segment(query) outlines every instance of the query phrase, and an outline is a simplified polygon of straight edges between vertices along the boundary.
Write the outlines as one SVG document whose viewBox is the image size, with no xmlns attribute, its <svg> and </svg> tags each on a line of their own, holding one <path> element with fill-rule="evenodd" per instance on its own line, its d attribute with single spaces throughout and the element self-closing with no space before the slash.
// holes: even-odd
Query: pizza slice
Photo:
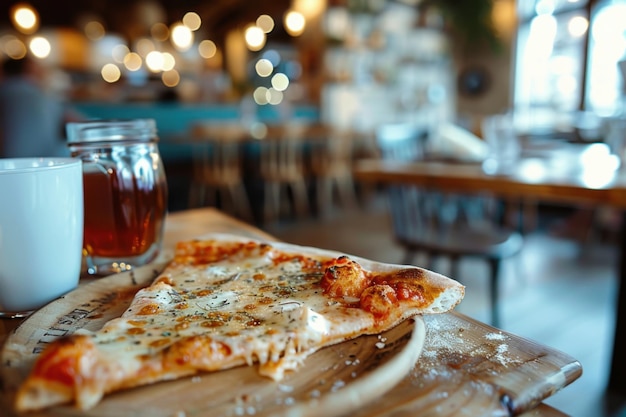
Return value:
<svg viewBox="0 0 626 417">
<path fill-rule="evenodd" d="M 279 381 L 286 371 L 295 370 L 305 358 L 321 348 L 367 334 L 378 334 L 415 315 L 446 312 L 455 307 L 464 296 L 464 287 L 456 281 L 418 267 L 384 264 L 323 250 L 273 242 L 265 242 L 228 235 L 212 235 L 202 239 L 178 243 L 174 258 L 149 287 L 139 290 L 122 316 L 108 322 L 97 332 L 80 331 L 52 342 L 37 359 L 30 374 L 18 390 L 15 406 L 18 411 L 38 410 L 57 404 L 74 403 L 81 409 L 88 409 L 96 405 L 106 393 L 203 372 L 223 370 L 237 366 L 258 364 L 260 374 Z"/>
</svg>

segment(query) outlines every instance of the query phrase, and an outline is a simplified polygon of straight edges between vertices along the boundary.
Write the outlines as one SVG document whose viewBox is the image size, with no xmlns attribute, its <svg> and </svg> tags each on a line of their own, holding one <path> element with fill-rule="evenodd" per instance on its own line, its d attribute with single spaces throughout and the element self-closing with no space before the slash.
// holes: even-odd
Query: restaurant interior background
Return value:
<svg viewBox="0 0 626 417">
<path fill-rule="evenodd" d="M 407 122 L 428 126 L 432 141 L 437 141 L 440 127 L 452 123 L 481 138 L 481 119 L 493 113 L 514 112 L 517 133 L 524 137 L 573 142 L 604 142 L 611 123 L 624 117 L 624 67 L 618 63 L 626 58 L 626 0 L 306 0 L 176 0 L 33 0 L 29 1 L 4 1 L 0 7 L 0 53 L 2 60 L 34 56 L 46 70 L 46 88 L 63 97 L 84 116 L 95 118 L 155 117 L 158 126 L 161 152 L 170 184 L 170 211 L 188 208 L 193 148 L 185 146 L 197 125 L 237 124 L 246 128 L 253 139 L 263 140 L 270 126 L 295 121 L 319 123 L 356 132 L 367 138 L 382 123 Z M 449 152 L 467 151 L 467 146 L 448 142 L 440 145 Z M 541 206 L 547 216 L 572 208 Z M 366 145 L 361 156 L 371 156 Z M 252 189 L 252 205 L 257 200 Z"/>
<path fill-rule="evenodd" d="M 318 121 L 334 127 L 369 133 L 381 123 L 407 121 L 430 126 L 435 143 L 438 127 L 447 121 L 481 136 L 480 123 L 485 115 L 513 110 L 517 131 L 522 135 L 544 135 L 567 140 L 602 140 L 610 121 L 622 114 L 624 87 L 617 63 L 624 57 L 624 2 L 577 0 L 478 0 L 459 2 L 445 0 L 284 0 L 268 2 L 220 1 L 54 1 L 4 2 L 0 28 L 0 47 L 3 59 L 15 59 L 31 53 L 47 70 L 47 87 L 70 101 L 85 117 L 106 118 L 151 117 L 157 119 L 163 157 L 172 174 L 187 162 L 189 152 L 167 145 L 172 139 L 188 136 L 192 124 L 199 121 L 240 121 L 248 125 L 256 138 L 264 135 L 263 125 L 289 120 Z M 34 14 L 16 13 L 20 5 L 30 5 Z M 173 197 L 171 209 L 184 208 Z"/>
<path fill-rule="evenodd" d="M 606 118 L 622 114 L 623 84 L 617 65 L 624 55 L 623 2 L 576 0 L 476 0 L 459 3 L 443 0 L 286 0 L 248 3 L 241 1 L 77 1 L 65 0 L 57 2 L 32 1 L 35 21 L 22 23 L 11 16 L 23 2 L 5 1 L 0 26 L 0 47 L 4 59 L 15 59 L 32 52 L 50 70 L 47 84 L 77 105 L 87 116 L 115 116 L 150 106 L 157 119 L 162 140 L 173 134 L 184 134 L 190 120 L 231 116 L 260 120 L 302 116 L 339 126 L 367 131 L 384 122 L 408 120 L 434 124 L 449 120 L 480 135 L 480 120 L 486 115 L 514 109 L 518 131 L 523 134 L 573 135 L 584 140 L 598 139 Z M 181 115 L 171 103 L 174 99 L 185 112 Z"/>
</svg>

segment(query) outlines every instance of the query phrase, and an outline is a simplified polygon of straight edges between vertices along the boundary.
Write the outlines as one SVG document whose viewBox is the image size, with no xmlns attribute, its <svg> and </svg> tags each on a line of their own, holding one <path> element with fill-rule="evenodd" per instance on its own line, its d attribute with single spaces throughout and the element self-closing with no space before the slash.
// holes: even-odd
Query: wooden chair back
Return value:
<svg viewBox="0 0 626 417">
<path fill-rule="evenodd" d="M 246 220 L 252 220 L 252 213 L 244 182 L 244 141 L 247 137 L 247 132 L 240 125 L 200 125 L 192 128 L 192 134 L 194 150 L 192 163 L 193 171 L 193 180 L 190 188 L 189 199 L 189 206 L 203 205 L 208 202 L 217 206 L 218 198 L 222 208 L 226 206 L 225 202 L 229 201 L 232 208 L 232 212 Z"/>
<path fill-rule="evenodd" d="M 239 125 L 199 125 L 192 128 L 195 149 L 193 155 L 193 161 L 194 179 L 200 183 L 211 186 L 221 186 L 235 184 L 243 181 L 242 166 L 242 143 L 246 133 Z"/>
<path fill-rule="evenodd" d="M 289 124 L 284 126 L 270 127 L 266 136 L 260 144 L 260 172 L 264 181 L 287 183 L 295 181 L 304 181 L 303 140 L 304 126 L 293 124 Z"/>
<path fill-rule="evenodd" d="M 307 125 L 296 123 L 290 123 L 280 126 L 269 126 L 266 137 L 260 141 L 260 152 L 259 168 L 264 190 L 264 222 L 271 222 L 280 218 L 281 209 L 289 200 L 290 194 L 286 191 L 291 190 L 291 201 L 295 212 L 299 217 L 303 217 L 308 213 L 309 205 L 304 169 L 304 133 Z"/>
</svg>

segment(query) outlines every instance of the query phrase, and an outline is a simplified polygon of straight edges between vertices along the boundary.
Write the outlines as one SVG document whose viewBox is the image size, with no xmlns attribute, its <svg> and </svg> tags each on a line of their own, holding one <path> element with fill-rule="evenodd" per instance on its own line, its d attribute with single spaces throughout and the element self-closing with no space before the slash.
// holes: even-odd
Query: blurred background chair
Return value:
<svg viewBox="0 0 626 417">
<path fill-rule="evenodd" d="M 328 214 L 334 205 L 334 191 L 336 191 L 341 205 L 347 208 L 356 206 L 357 201 L 352 173 L 353 165 L 353 141 L 352 132 L 327 126 L 319 125 L 307 131 L 307 137 L 310 141 L 310 163 L 311 173 L 315 183 L 316 193 L 317 213 L 322 216 Z"/>
<path fill-rule="evenodd" d="M 267 135 L 260 143 L 260 174 L 263 182 L 264 206 L 263 215 L 265 223 L 277 220 L 280 216 L 283 207 L 289 204 L 289 196 L 295 213 L 298 217 L 305 217 L 309 211 L 309 202 L 304 171 L 303 140 L 306 125 L 295 123 L 289 123 L 284 125 L 268 127 Z"/>
<path fill-rule="evenodd" d="M 432 269 L 433 259 L 437 257 L 447 257 L 450 262 L 450 277 L 462 281 L 458 266 L 461 257 L 478 257 L 486 260 L 489 266 L 489 277 L 492 323 L 498 327 L 500 321 L 498 312 L 499 274 L 502 260 L 515 255 L 522 249 L 523 239 L 519 233 L 504 227 L 498 222 L 498 202 L 488 196 L 465 195 L 403 184 L 388 187 L 389 205 L 394 238 L 405 250 L 404 263 L 410 264 L 417 253 L 424 253 L 428 258 L 427 268 Z M 408 124 L 382 125 L 376 132 L 376 139 L 382 159 L 405 162 L 420 159 L 423 155 L 424 144 L 427 137 L 427 130 Z"/>
<path fill-rule="evenodd" d="M 192 134 L 194 150 L 192 158 L 193 174 L 189 197 L 189 207 L 208 205 L 217 206 L 245 220 L 252 220 L 252 213 L 243 178 L 242 143 L 246 136 L 246 131 L 239 125 L 217 125 L 215 126 L 196 126 L 192 128 Z"/>
</svg>

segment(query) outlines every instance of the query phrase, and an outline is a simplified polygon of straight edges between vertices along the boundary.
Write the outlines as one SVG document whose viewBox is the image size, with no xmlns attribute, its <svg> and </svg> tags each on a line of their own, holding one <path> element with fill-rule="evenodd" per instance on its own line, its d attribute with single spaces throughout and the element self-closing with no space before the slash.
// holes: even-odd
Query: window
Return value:
<svg viewBox="0 0 626 417">
<path fill-rule="evenodd" d="M 581 118 L 578 112 L 583 111 L 602 117 L 612 116 L 622 112 L 623 80 L 618 68 L 618 62 L 626 58 L 626 0 L 617 1 L 559 0 L 519 0 L 518 5 L 519 25 L 518 29 L 514 94 L 515 109 L 528 133 L 543 133 L 570 130 L 575 123 L 588 118 Z"/>
<path fill-rule="evenodd" d="M 592 22 L 589 39 L 588 80 L 585 98 L 585 108 L 595 112 L 602 116 L 610 116 L 623 112 L 622 103 L 624 92 L 624 79 L 619 69 L 618 62 L 626 59 L 626 1 L 605 1 L 599 3 L 592 11 Z"/>
</svg>

